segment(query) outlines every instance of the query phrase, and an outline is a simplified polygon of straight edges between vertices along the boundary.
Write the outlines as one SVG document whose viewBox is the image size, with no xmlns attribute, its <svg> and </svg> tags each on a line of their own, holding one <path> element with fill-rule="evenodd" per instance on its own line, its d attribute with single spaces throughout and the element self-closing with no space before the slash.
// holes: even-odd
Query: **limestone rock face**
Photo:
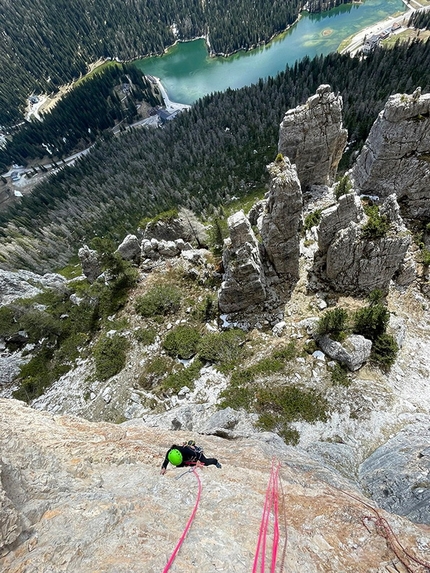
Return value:
<svg viewBox="0 0 430 573">
<path fill-rule="evenodd" d="M 3 547 L 11 544 L 18 538 L 22 531 L 22 528 L 20 522 L 20 517 L 15 507 L 6 494 L 3 488 L 2 481 L 2 468 L 0 462 L 0 543 L 0 555 Z"/>
<path fill-rule="evenodd" d="M 319 249 L 322 253 L 326 253 L 328 248 L 340 230 L 348 227 L 351 222 L 359 223 L 364 217 L 364 212 L 359 198 L 354 192 L 340 197 L 338 204 L 331 207 L 323 211 L 321 215 L 321 220 L 318 229 L 318 245 Z"/>
<path fill-rule="evenodd" d="M 61 275 L 50 273 L 43 275 L 39 275 L 30 271 L 21 270 L 17 272 L 8 271 L 0 269 L 0 306 L 9 304 L 19 298 L 31 298 L 42 292 L 44 288 L 63 290 L 66 288 L 66 279 Z"/>
<path fill-rule="evenodd" d="M 87 277 L 88 281 L 92 283 L 99 277 L 102 272 L 102 269 L 98 257 L 97 251 L 90 249 L 86 244 L 83 247 L 79 249 L 78 254 L 81 263 L 82 269 L 83 274 Z"/>
<path fill-rule="evenodd" d="M 138 264 L 140 260 L 141 248 L 138 238 L 134 235 L 127 235 L 123 241 L 119 246 L 116 251 L 123 259 L 134 262 L 134 263 Z"/>
<path fill-rule="evenodd" d="M 280 477 L 284 494 L 280 503 L 280 548 L 287 537 L 285 570 L 292 573 L 384 573 L 403 570 L 393 550 L 370 521 L 366 530 L 362 520 L 370 515 L 369 501 L 353 484 L 298 449 L 286 446 L 278 436 L 266 433 L 253 438 L 231 441 L 217 437 L 152 429 L 139 422 L 118 425 L 88 422 L 82 419 L 37 412 L 17 401 L 0 399 L 0 455 L 2 487 L 0 521 L 3 548 L 0 554 L 0 569 L 5 572 L 76 573 L 156 573 L 163 570 L 181 535 L 193 508 L 197 494 L 197 480 L 191 472 L 176 480 L 184 471 L 169 466 L 166 475 L 160 476 L 160 467 L 166 452 L 172 444 L 194 439 L 208 456 L 216 456 L 222 464 L 222 470 L 211 466 L 198 471 L 202 484 L 202 493 L 196 516 L 172 567 L 176 573 L 230 571 L 247 572 L 252 569 L 272 458 L 276 457 L 281 463 Z M 430 560 L 430 528 L 380 510 L 396 532 L 403 547 L 423 560 Z M 425 572 L 403 555 L 408 566 L 416 573 Z M 272 535 L 269 530 L 267 551 L 270 556 Z M 23 532 L 11 543 L 20 526 Z M 3 512 L 6 496 L 11 504 Z M 18 527 L 11 505 L 21 522 Z"/>
<path fill-rule="evenodd" d="M 349 226 L 340 230 L 328 247 L 326 259 L 326 275 L 328 280 L 339 292 L 354 293 L 368 293 L 377 288 L 386 290 L 395 274 L 400 270 L 411 242 L 411 238 L 400 217 L 397 203 L 394 195 L 391 195 L 380 208 L 380 214 L 385 216 L 390 224 L 390 230 L 385 236 L 373 239 L 363 237 L 363 226 L 366 222 L 367 218 L 362 219 L 360 223 L 351 222 Z M 323 235 L 322 245 L 326 247 L 328 232 Z"/>
<path fill-rule="evenodd" d="M 360 335 L 351 335 L 347 337 L 343 343 L 338 342 L 325 335 L 319 338 L 318 339 L 318 343 L 323 352 L 331 358 L 347 366 L 349 370 L 354 371 L 360 369 L 370 356 L 372 346 L 372 342 Z"/>
<path fill-rule="evenodd" d="M 291 164 L 287 157 L 280 161 L 276 161 L 269 165 L 268 169 L 271 178 L 270 189 L 268 194 L 260 230 L 265 252 L 277 275 L 280 279 L 289 281 L 298 279 L 299 267 L 299 233 L 302 217 L 302 193 L 295 166 Z"/>
<path fill-rule="evenodd" d="M 223 263 L 226 270 L 224 279 L 219 292 L 219 307 L 222 313 L 230 313 L 244 310 L 265 300 L 266 296 L 265 280 L 260 257 L 258 242 L 248 220 L 242 210 L 229 217 L 228 222 L 230 238 L 226 240 L 223 255 Z"/>
<path fill-rule="evenodd" d="M 329 85 L 321 85 L 314 96 L 310 97 L 305 104 L 287 112 L 281 122 L 278 147 L 278 151 L 289 158 L 297 167 L 297 171 L 302 187 L 307 187 L 311 185 L 331 185 L 334 181 L 338 164 L 347 141 L 347 132 L 342 126 L 342 111 L 343 105 L 342 98 L 333 94 Z"/>
<path fill-rule="evenodd" d="M 416 423 L 408 426 L 375 451 L 359 468 L 359 478 L 363 487 L 379 505 L 388 511 L 406 516 L 413 521 L 424 523 L 430 523 L 430 429 L 426 423 Z"/>
<path fill-rule="evenodd" d="M 393 95 L 389 98 L 384 109 L 379 115 L 370 132 L 362 151 L 357 160 L 352 173 L 357 191 L 361 193 L 386 197 L 394 192 L 403 205 L 409 218 L 428 219 L 430 214 L 430 95 L 417 92 L 411 96 L 402 94 Z"/>
</svg>

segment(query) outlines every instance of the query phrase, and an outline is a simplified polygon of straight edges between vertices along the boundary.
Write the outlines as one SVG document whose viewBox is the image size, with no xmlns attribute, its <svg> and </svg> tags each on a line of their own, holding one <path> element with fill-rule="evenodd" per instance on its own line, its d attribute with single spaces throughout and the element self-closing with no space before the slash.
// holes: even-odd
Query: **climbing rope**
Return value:
<svg viewBox="0 0 430 573">
<path fill-rule="evenodd" d="M 270 567 L 270 573 L 275 573 L 279 540 L 279 515 L 278 517 L 279 507 L 278 499 L 279 491 L 279 476 L 280 462 L 276 463 L 272 462 L 272 466 L 264 504 L 263 513 L 260 525 L 258 540 L 254 559 L 252 573 L 258 573 L 258 567 L 260 562 L 260 573 L 265 573 L 266 557 L 267 535 L 271 512 L 273 507 L 274 520 L 273 529 L 273 534 L 272 551 Z"/>
<path fill-rule="evenodd" d="M 370 530 L 366 522 L 372 522 L 375 524 L 377 533 L 386 539 L 388 545 L 405 568 L 410 573 L 415 573 L 415 572 L 408 560 L 425 569 L 430 570 L 430 563 L 411 554 L 401 543 L 388 522 L 380 513 L 376 508 L 357 497 L 345 491 L 339 490 L 345 495 L 357 501 L 367 508 L 372 511 L 374 515 L 370 515 L 362 517 L 362 522 L 364 526 L 370 534 Z"/>
<path fill-rule="evenodd" d="M 184 473 L 192 472 L 196 478 L 198 482 L 198 491 L 196 501 L 192 512 L 189 518 L 185 528 L 178 542 L 167 563 L 164 569 L 163 568 L 163 573 L 168 572 L 181 546 L 182 545 L 194 519 L 195 515 L 197 511 L 200 500 L 202 490 L 202 486 L 200 478 L 196 470 L 195 466 L 190 469 Z"/>
</svg>

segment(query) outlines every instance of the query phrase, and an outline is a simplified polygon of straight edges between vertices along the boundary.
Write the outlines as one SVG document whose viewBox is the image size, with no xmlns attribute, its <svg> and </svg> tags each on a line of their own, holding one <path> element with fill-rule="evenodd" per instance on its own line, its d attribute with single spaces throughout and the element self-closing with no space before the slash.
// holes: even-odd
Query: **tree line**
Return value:
<svg viewBox="0 0 430 573">
<path fill-rule="evenodd" d="M 25 268 L 40 272 L 46 272 L 64 266 L 83 244 L 95 236 L 106 236 L 119 243 L 127 233 L 134 232 L 142 217 L 150 217 L 181 204 L 206 217 L 235 196 L 242 196 L 267 182 L 266 165 L 276 157 L 280 121 L 287 110 L 305 102 L 325 82 L 342 95 L 344 104 L 344 123 L 349 132 L 349 154 L 360 148 L 378 114 L 382 109 L 389 95 L 400 92 L 411 93 L 419 84 L 424 92 L 430 91 L 430 44 L 415 40 L 410 43 L 397 45 L 391 50 L 377 49 L 366 60 L 338 54 L 303 59 L 276 76 L 244 88 L 206 96 L 162 129 L 151 131 L 135 128 L 119 137 L 97 142 L 92 152 L 78 162 L 75 168 L 66 168 L 40 185 L 7 212 L 0 214 L 0 267 L 10 269 Z M 350 154 L 343 158 L 344 168 L 349 167 Z"/>
<path fill-rule="evenodd" d="M 418 10 L 413 12 L 409 20 L 408 26 L 413 27 L 417 29 L 430 29 L 430 11 Z"/>
<path fill-rule="evenodd" d="M 113 127 L 118 122 L 131 123 L 137 114 L 136 101 L 145 101 L 154 106 L 160 103 L 154 95 L 149 82 L 133 64 L 119 64 L 113 62 L 80 83 L 60 100 L 52 110 L 42 116 L 42 122 L 36 119 L 26 122 L 7 144 L 6 148 L 0 150 L 0 171 L 6 170 L 12 163 L 25 164 L 30 160 L 48 156 L 57 161 L 72 151 L 86 148 L 97 139 L 103 131 Z"/>
<path fill-rule="evenodd" d="M 32 93 L 50 93 L 86 73 L 88 63 L 104 58 L 116 58 L 130 60 L 150 54 L 159 54 L 178 39 L 190 39 L 200 36 L 209 36 L 212 51 L 218 53 L 230 53 L 265 41 L 284 29 L 296 19 L 301 5 L 300 0 L 236 0 L 232 2 L 217 0 L 202 3 L 198 0 L 136 0 L 130 3 L 118 0 L 39 0 L 1 0 L 1 17 L 2 49 L 0 53 L 0 76 L 8 79 L 0 84 L 0 126 L 11 126 L 21 120 L 27 97 Z M 314 11 L 322 8 L 318 0 L 309 0 L 309 9 Z M 331 0 L 323 5 L 327 7 L 350 0 Z"/>
</svg>

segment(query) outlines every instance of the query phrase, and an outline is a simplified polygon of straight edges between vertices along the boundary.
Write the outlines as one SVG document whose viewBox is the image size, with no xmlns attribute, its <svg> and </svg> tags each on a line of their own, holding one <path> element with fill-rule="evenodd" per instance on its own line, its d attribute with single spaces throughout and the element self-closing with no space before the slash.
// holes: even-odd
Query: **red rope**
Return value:
<svg viewBox="0 0 430 573">
<path fill-rule="evenodd" d="M 164 569 L 163 568 L 163 573 L 168 572 L 181 546 L 184 541 L 194 519 L 195 515 L 197 511 L 200 500 L 202 488 L 201 480 L 194 467 L 192 471 L 198 481 L 198 492 L 196 501 L 192 512 L 189 518 L 185 528 L 175 548 Z"/>
<path fill-rule="evenodd" d="M 261 556 L 261 562 L 260 573 L 264 573 L 266 561 L 266 553 L 267 535 L 271 511 L 273 506 L 274 520 L 274 531 L 272 547 L 271 565 L 270 572 L 275 573 L 279 539 L 278 498 L 279 491 L 278 487 L 279 483 L 279 472 L 280 464 L 275 465 L 272 461 L 272 467 L 266 494 L 262 517 L 260 525 L 258 540 L 254 559 L 252 573 L 257 573 Z"/>
</svg>

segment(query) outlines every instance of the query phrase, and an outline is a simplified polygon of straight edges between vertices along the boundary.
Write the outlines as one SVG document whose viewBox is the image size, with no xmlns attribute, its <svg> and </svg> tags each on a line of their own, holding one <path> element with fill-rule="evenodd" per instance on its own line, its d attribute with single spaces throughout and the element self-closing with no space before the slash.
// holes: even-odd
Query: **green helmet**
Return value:
<svg viewBox="0 0 430 573">
<path fill-rule="evenodd" d="M 168 459 L 171 464 L 175 466 L 179 466 L 182 463 L 183 459 L 182 453 L 177 449 L 171 449 L 168 454 Z"/>
</svg>

